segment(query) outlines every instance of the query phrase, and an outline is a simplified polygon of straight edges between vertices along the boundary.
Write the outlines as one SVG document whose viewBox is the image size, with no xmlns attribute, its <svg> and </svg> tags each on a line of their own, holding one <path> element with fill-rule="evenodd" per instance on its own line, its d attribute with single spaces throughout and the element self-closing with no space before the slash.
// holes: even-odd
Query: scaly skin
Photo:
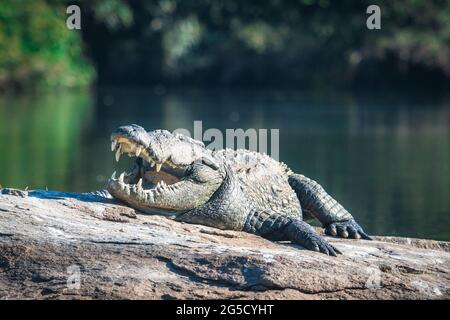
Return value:
<svg viewBox="0 0 450 320">
<path fill-rule="evenodd" d="M 295 191 L 301 203 L 304 215 L 305 214 L 316 218 L 324 225 L 326 234 L 334 236 L 338 235 L 344 238 L 348 237 L 358 239 L 360 238 L 371 239 L 354 220 L 350 213 L 324 190 L 322 186 L 315 181 L 300 174 L 293 174 L 289 176 L 288 182 Z"/>
<path fill-rule="evenodd" d="M 253 233 L 272 240 L 288 240 L 301 245 L 308 249 L 335 256 L 339 251 L 325 240 L 303 221 L 303 213 L 308 217 L 317 218 L 323 225 L 327 234 L 346 238 L 348 237 L 370 239 L 349 213 L 316 182 L 301 175 L 293 173 L 287 166 L 265 155 L 245 150 L 226 150 L 213 151 L 206 149 L 203 143 L 181 135 L 174 135 L 164 130 L 147 131 L 136 125 L 119 127 L 112 135 L 112 149 L 116 151 L 116 160 L 123 152 L 137 157 L 131 172 L 116 179 L 114 173 L 106 186 L 112 196 L 125 202 L 133 208 L 147 213 L 166 215 L 183 222 L 201 224 L 222 229 L 237 230 Z"/>
</svg>

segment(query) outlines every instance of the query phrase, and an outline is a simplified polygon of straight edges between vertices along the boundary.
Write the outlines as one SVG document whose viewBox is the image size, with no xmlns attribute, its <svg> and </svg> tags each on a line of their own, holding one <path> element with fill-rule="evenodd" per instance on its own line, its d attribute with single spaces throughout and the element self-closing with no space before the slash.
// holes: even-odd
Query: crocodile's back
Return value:
<svg viewBox="0 0 450 320">
<path fill-rule="evenodd" d="M 301 213 L 299 201 L 294 191 L 288 183 L 288 177 L 291 172 L 287 166 L 275 160 L 267 155 L 242 149 L 239 150 L 226 149 L 212 152 L 214 158 L 221 162 L 225 162 L 231 169 L 239 180 L 247 197 L 254 207 L 260 210 L 272 210 L 279 213 L 285 213 L 290 216 L 298 217 Z"/>
</svg>

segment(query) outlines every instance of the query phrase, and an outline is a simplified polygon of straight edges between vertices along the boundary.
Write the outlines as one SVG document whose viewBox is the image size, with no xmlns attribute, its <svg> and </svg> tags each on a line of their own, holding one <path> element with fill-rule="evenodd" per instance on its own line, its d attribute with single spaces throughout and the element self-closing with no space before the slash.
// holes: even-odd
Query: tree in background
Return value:
<svg viewBox="0 0 450 320">
<path fill-rule="evenodd" d="M 57 85 L 67 86 L 86 85 L 97 75 L 99 84 L 137 85 L 169 84 L 314 87 L 345 87 L 363 84 L 370 87 L 382 84 L 389 87 L 405 83 L 436 87 L 449 82 L 450 72 L 450 13 L 448 0 L 369 1 L 291 0 L 222 0 L 141 0 L 81 0 L 77 1 L 49 0 L 22 1 L 9 2 L 0 7 L 0 86 Z M 82 32 L 69 31 L 65 27 L 65 7 L 74 2 L 82 8 Z M 366 26 L 366 7 L 377 3 L 381 9 L 382 30 L 368 30 Z M 89 57 L 96 72 L 86 62 L 83 52 Z"/>
<path fill-rule="evenodd" d="M 66 29 L 66 6 L 62 1 L 26 0 L 15 0 L 13 1 L 3 1 L 0 7 L 0 89 L 11 89 L 15 90 L 32 89 L 38 89 L 50 87 L 75 87 L 88 85 L 94 80 L 95 70 L 82 53 L 81 33 Z"/>
<path fill-rule="evenodd" d="M 100 82 L 114 84 L 178 83 L 251 86 L 280 85 L 296 87 L 349 86 L 362 83 L 371 87 L 381 83 L 389 87 L 412 82 L 422 86 L 428 84 L 435 87 L 450 79 L 450 8 L 448 0 L 362 1 L 342 0 L 338 1 L 322 0 L 270 0 L 266 1 L 210 0 L 195 1 L 185 0 L 125 1 L 113 0 L 114 6 L 103 3 L 103 10 L 93 9 L 87 18 L 87 26 L 84 30 L 85 40 L 91 49 L 98 68 Z M 381 9 L 382 30 L 368 30 L 366 26 L 366 8 L 377 3 Z M 102 17 L 98 17 L 97 11 L 103 11 Z M 110 17 L 112 23 L 108 23 L 105 17 Z"/>
</svg>

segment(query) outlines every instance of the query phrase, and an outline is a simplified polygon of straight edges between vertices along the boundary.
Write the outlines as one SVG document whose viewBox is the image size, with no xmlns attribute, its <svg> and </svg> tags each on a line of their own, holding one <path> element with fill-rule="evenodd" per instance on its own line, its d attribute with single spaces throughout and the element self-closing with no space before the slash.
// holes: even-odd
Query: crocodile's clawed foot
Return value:
<svg viewBox="0 0 450 320">
<path fill-rule="evenodd" d="M 370 236 L 366 234 L 362 228 L 355 220 L 351 219 L 351 220 L 340 222 L 331 223 L 324 226 L 325 228 L 325 234 L 332 236 L 336 236 L 338 237 L 345 238 L 360 239 L 360 238 L 368 240 L 373 240 Z"/>
<path fill-rule="evenodd" d="M 336 256 L 341 253 L 340 251 L 328 242 L 320 235 L 309 225 L 303 221 L 296 220 L 291 223 L 285 230 L 291 241 L 304 247 L 309 250 L 320 252 L 332 256 Z"/>
<path fill-rule="evenodd" d="M 316 236 L 318 237 L 312 237 L 307 240 L 303 245 L 308 249 L 314 251 L 320 252 L 331 256 L 336 256 L 343 253 L 339 251 L 339 250 L 324 239 L 318 235 Z"/>
<path fill-rule="evenodd" d="M 28 190 L 23 190 L 12 188 L 5 188 L 1 189 L 0 187 L 0 194 L 11 195 L 12 195 L 24 198 L 28 197 Z"/>
</svg>

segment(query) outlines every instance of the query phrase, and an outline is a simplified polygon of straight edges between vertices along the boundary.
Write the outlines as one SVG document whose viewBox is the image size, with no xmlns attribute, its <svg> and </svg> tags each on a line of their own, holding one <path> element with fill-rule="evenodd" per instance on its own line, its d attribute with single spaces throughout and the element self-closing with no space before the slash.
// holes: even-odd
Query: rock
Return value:
<svg viewBox="0 0 450 320">
<path fill-rule="evenodd" d="M 0 299 L 124 299 L 202 299 L 206 298 L 309 299 L 450 299 L 450 242 L 390 237 L 376 237 L 373 241 L 326 238 L 344 253 L 336 258 L 305 250 L 299 246 L 281 242 L 275 243 L 247 233 L 220 230 L 198 225 L 182 224 L 161 216 L 152 216 L 140 214 L 114 200 L 95 195 L 56 192 L 36 190 L 25 193 L 2 191 L 0 195 Z"/>
</svg>

